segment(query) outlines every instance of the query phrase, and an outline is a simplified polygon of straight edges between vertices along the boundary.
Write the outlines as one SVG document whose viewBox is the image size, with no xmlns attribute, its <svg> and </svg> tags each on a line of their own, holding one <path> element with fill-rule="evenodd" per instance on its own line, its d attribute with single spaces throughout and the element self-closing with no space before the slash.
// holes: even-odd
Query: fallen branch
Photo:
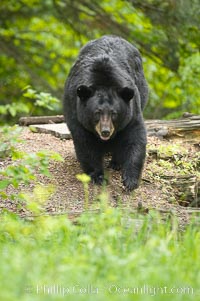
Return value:
<svg viewBox="0 0 200 301">
<path fill-rule="evenodd" d="M 62 115 L 57 115 L 55 116 L 41 116 L 25 117 L 21 117 L 19 120 L 19 125 L 25 126 L 39 124 L 51 124 L 60 123 L 64 122 L 64 116 Z"/>
<path fill-rule="evenodd" d="M 190 137 L 200 137 L 200 115 L 192 115 L 192 116 L 181 118 L 183 119 L 171 120 L 146 120 L 145 122 L 147 129 L 148 136 L 156 136 L 160 138 L 167 138 L 175 136 L 183 138 Z"/>
</svg>

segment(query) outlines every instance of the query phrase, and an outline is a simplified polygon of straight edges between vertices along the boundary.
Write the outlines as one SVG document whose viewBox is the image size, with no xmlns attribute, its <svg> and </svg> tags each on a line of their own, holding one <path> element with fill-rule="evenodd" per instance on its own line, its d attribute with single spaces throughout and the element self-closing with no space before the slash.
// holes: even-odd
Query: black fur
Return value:
<svg viewBox="0 0 200 301">
<path fill-rule="evenodd" d="M 84 46 L 81 50 L 78 58 L 71 70 L 65 85 L 64 106 L 64 114 L 73 139 L 78 160 L 80 161 L 83 171 L 91 176 L 94 182 L 99 183 L 103 182 L 103 158 L 106 152 L 112 152 L 112 159 L 110 165 L 116 169 L 122 168 L 122 178 L 125 186 L 129 191 L 138 187 L 145 158 L 146 148 L 146 133 L 142 113 L 148 98 L 148 88 L 144 76 L 141 57 L 139 51 L 127 41 L 119 37 L 113 36 L 104 36 L 101 38 L 90 42 Z M 96 130 L 96 124 L 99 122 L 100 114 L 107 114 L 111 118 L 114 130 L 110 139 L 105 141 L 100 138 Z"/>
</svg>

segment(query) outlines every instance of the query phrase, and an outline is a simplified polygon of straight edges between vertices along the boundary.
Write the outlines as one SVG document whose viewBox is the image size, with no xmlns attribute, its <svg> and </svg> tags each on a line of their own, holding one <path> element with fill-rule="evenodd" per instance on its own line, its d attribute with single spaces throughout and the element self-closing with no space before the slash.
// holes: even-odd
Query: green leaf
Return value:
<svg viewBox="0 0 200 301">
<path fill-rule="evenodd" d="M 10 183 L 10 181 L 8 180 L 1 180 L 0 183 L 0 189 L 2 190 L 6 188 L 7 188 L 7 187 Z"/>
</svg>

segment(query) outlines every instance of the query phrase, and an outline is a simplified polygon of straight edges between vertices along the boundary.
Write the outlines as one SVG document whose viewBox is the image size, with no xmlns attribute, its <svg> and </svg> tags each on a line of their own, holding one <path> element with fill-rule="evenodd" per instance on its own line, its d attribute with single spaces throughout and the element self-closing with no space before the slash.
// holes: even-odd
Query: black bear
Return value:
<svg viewBox="0 0 200 301">
<path fill-rule="evenodd" d="M 132 190 L 137 188 L 139 184 L 144 163 L 146 151 L 146 132 L 143 119 L 142 111 L 147 101 L 148 95 L 148 87 L 144 76 L 141 56 L 138 50 L 131 44 L 124 39 L 116 36 L 107 35 L 95 40 L 89 42 L 82 48 L 78 57 L 70 72 L 65 85 L 64 104 L 64 113 L 67 124 L 71 132 L 77 157 L 82 167 L 83 171 L 91 176 L 93 182 L 101 184 L 104 178 L 103 163 L 103 158 L 106 153 L 111 153 L 112 158 L 109 166 L 117 170 L 122 169 L 122 181 L 127 190 Z"/>
</svg>

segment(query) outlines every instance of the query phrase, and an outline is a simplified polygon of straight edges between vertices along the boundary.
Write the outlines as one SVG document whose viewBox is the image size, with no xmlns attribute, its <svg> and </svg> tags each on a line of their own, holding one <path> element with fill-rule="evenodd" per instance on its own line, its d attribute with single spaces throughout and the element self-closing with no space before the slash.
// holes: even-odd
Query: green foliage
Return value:
<svg viewBox="0 0 200 301">
<path fill-rule="evenodd" d="M 36 170 L 39 170 L 40 174 L 42 174 L 46 176 L 50 176 L 49 169 L 49 164 L 50 160 L 63 160 L 59 154 L 53 152 L 41 151 L 34 153 L 26 153 L 17 149 L 16 145 L 19 141 L 19 132 L 22 130 L 16 126 L 14 127 L 5 127 L 1 128 L 0 132 L 0 136 L 2 143 L 0 146 L 0 158 L 10 157 L 14 164 L 0 168 L 0 196 L 4 198 L 8 198 L 8 194 L 6 193 L 6 189 L 11 185 L 15 188 L 19 188 L 21 184 L 27 185 L 36 180 Z M 12 199 L 23 197 L 23 194 L 17 194 L 19 195 L 13 194 L 9 196 Z"/>
<path fill-rule="evenodd" d="M 30 115 L 38 113 L 42 113 L 44 109 L 47 109 L 51 111 L 57 111 L 60 105 L 60 101 L 55 97 L 54 97 L 49 93 L 42 92 L 38 92 L 30 87 L 29 85 L 22 90 L 25 91 L 22 96 L 25 97 L 21 99 L 20 104 L 16 102 L 13 102 L 9 104 L 4 105 L 0 105 L 0 114 L 3 115 L 8 116 L 9 114 L 13 117 L 20 116 L 23 112 L 24 114 L 25 115 Z"/>
<path fill-rule="evenodd" d="M 151 117 L 156 118 L 158 114 L 165 115 L 165 118 L 171 119 L 180 117 L 183 112 L 192 112 L 196 114 L 200 114 L 200 94 L 199 89 L 196 88 L 200 80 L 200 57 L 199 53 L 195 53 L 189 57 L 181 60 L 179 69 L 177 73 L 172 72 L 164 67 L 154 63 L 150 59 L 145 65 L 145 73 L 147 76 L 150 88 L 150 100 L 147 106 L 148 114 Z"/>
<path fill-rule="evenodd" d="M 19 105 L 17 102 L 12 102 L 14 103 L 4 105 L 0 105 L 0 114 L 3 115 L 10 115 L 11 117 L 15 117 L 16 115 L 21 113 L 21 114 L 23 113 L 28 114 L 29 112 L 29 108 L 27 104 L 23 104 L 21 101 L 20 106 Z"/>
<path fill-rule="evenodd" d="M 40 215 L 44 213 L 45 211 L 45 204 L 48 200 L 51 195 L 55 192 L 55 188 L 53 185 L 49 184 L 50 185 L 41 186 L 43 185 L 35 185 L 35 186 L 32 192 L 20 194 L 23 196 L 23 200 L 25 200 L 26 204 L 26 208 L 30 211 L 35 215 Z"/>
<path fill-rule="evenodd" d="M 152 162 L 149 162 L 146 170 L 146 174 L 154 183 L 155 179 L 160 182 L 164 181 L 165 184 L 167 176 L 174 178 L 183 176 L 192 175 L 198 179 L 200 179 L 199 165 L 200 159 L 200 152 L 189 152 L 187 148 L 185 148 L 183 144 L 177 142 L 177 143 L 163 146 L 162 144 L 151 150 L 151 145 L 148 146 L 150 153 L 156 154 L 156 160 L 152 160 Z M 167 169 L 167 175 L 165 174 Z M 169 190 L 167 193 L 169 194 Z"/>
<path fill-rule="evenodd" d="M 27 91 L 22 95 L 27 99 L 28 99 L 32 100 L 33 104 L 31 110 L 33 112 L 35 107 L 40 107 L 45 108 L 49 110 L 54 110 L 56 109 L 55 105 L 59 104 L 60 102 L 57 98 L 53 97 L 52 97 L 50 93 L 46 93 L 42 92 L 38 93 L 29 86 L 24 89 L 25 90 Z"/>
<path fill-rule="evenodd" d="M 183 62 L 180 67 L 179 71 L 179 75 L 181 79 L 179 83 L 177 80 L 176 85 L 177 87 L 181 92 L 180 96 L 179 96 L 181 100 L 181 104 L 185 111 L 193 111 L 197 114 L 200 114 L 200 90 L 197 88 L 199 84 L 200 80 L 200 53 L 196 53 L 192 55 L 183 60 Z"/>
<path fill-rule="evenodd" d="M 139 48 L 144 59 L 145 73 L 151 89 L 149 104 L 146 109 L 146 118 L 179 117 L 183 111 L 190 111 L 199 115 L 199 89 L 196 88 L 199 82 L 199 67 L 200 63 L 198 42 L 199 38 L 199 5 L 198 0 L 173 1 L 147 0 L 141 1 L 123 0 L 102 1 L 78 0 L 75 5 L 71 0 L 53 1 L 29 1 L 23 0 L 19 2 L 2 0 L 0 4 L 1 27 L 0 32 L 1 45 L 0 64 L 0 113 L 4 122 L 15 122 L 20 114 L 48 114 L 50 108 L 56 113 L 61 112 L 61 104 L 45 105 L 48 95 L 39 93 L 42 99 L 37 99 L 38 106 L 33 107 L 34 99 L 25 99 L 20 95 L 24 86 L 31 85 L 36 91 L 46 91 L 57 98 L 62 99 L 65 79 L 76 57 L 81 46 L 89 40 L 98 37 L 103 34 L 117 34 L 127 39 Z"/>
<path fill-rule="evenodd" d="M 91 177 L 86 174 L 79 174 L 76 176 L 78 180 L 82 182 L 84 190 L 85 196 L 85 201 L 84 205 L 86 206 L 84 206 L 86 210 L 88 209 L 89 195 L 88 185 L 91 180 Z"/>
<path fill-rule="evenodd" d="M 84 213 L 74 226 L 66 217 L 50 217 L 40 216 L 31 221 L 27 221 L 7 212 L 1 213 L 0 236 L 1 265 L 0 269 L 1 295 L 2 300 L 62 300 L 66 298 L 70 300 L 131 300 L 135 299 L 145 301 L 153 296 L 154 300 L 198 300 L 200 259 L 200 238 L 198 226 L 189 226 L 182 235 L 177 232 L 176 223 L 163 223 L 157 214 L 151 213 L 147 217 L 143 217 L 140 227 L 136 226 L 137 216 L 131 216 L 132 221 L 130 225 L 130 217 L 123 213 L 120 209 L 105 207 L 99 214 Z"/>
<path fill-rule="evenodd" d="M 0 158 L 4 158 L 7 156 L 8 156 L 15 152 L 16 146 L 19 142 L 22 142 L 19 136 L 22 130 L 23 129 L 17 126 L 10 127 L 6 126 L 0 128 L 0 138 L 1 142 L 0 147 Z"/>
</svg>

